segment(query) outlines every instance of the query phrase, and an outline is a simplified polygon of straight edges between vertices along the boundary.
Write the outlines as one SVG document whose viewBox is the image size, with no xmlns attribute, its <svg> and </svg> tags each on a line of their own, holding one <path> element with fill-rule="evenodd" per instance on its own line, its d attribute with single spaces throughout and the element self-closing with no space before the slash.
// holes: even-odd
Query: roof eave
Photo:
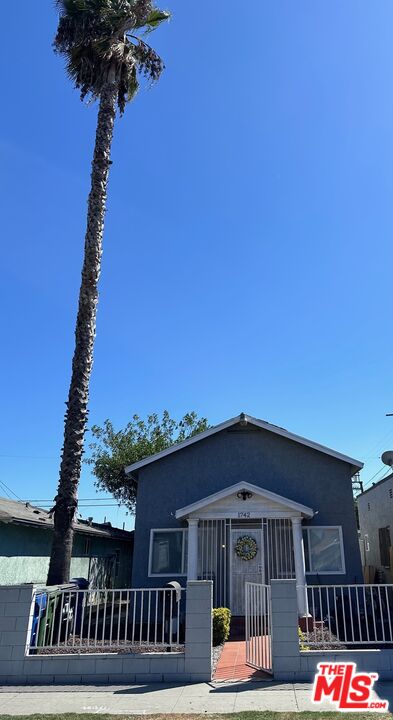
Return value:
<svg viewBox="0 0 393 720">
<path fill-rule="evenodd" d="M 130 465 L 125 468 L 125 473 L 135 478 L 134 473 L 142 467 L 157 461 L 169 455 L 204 439 L 238 423 L 242 420 L 262 429 L 269 431 L 315 450 L 331 456 L 350 465 L 352 470 L 351 476 L 363 468 L 363 463 L 351 457 L 338 452 L 320 444 L 303 437 L 290 432 L 280 427 L 255 418 L 249 415 L 243 414 L 232 418 L 168 448 L 160 452 L 150 456 Z"/>
<path fill-rule="evenodd" d="M 132 542 L 133 531 L 122 531 L 130 534 L 124 536 L 108 530 L 87 526 L 81 526 L 74 523 L 73 528 L 74 532 L 78 534 L 85 535 L 107 539 L 111 539 L 114 541 Z M 36 520 L 32 518 L 20 518 L 13 516 L 9 516 L 8 518 L 0 517 L 0 524 L 14 524 L 48 530 L 53 530 L 54 526 L 52 522 Z"/>
</svg>

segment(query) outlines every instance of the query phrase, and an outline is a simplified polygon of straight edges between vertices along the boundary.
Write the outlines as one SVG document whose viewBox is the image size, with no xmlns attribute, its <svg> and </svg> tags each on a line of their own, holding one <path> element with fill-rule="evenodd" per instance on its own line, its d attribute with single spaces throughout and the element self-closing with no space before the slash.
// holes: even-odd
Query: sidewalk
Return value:
<svg viewBox="0 0 393 720">
<path fill-rule="evenodd" d="M 190 685 L 166 684 L 143 684 L 128 686 L 70 686 L 4 687 L 0 688 L 0 713 L 5 715 L 79 713 L 109 714 L 196 713 L 226 713 L 250 710 L 264 710 L 290 712 L 296 712 L 317 709 L 311 702 L 311 684 L 282 684 L 271 681 L 263 682 L 205 683 Z M 393 708 L 393 683 L 384 682 L 377 685 L 376 697 L 389 700 Z M 324 706 L 318 706 L 317 712 L 336 710 L 328 703 Z"/>
</svg>

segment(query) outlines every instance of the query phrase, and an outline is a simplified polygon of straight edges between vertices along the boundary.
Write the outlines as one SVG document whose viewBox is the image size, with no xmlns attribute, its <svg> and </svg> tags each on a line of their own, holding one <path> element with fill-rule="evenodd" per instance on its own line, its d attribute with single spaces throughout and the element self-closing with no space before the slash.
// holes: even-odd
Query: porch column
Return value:
<svg viewBox="0 0 393 720">
<path fill-rule="evenodd" d="M 302 529 L 302 517 L 291 517 L 292 524 L 294 557 L 297 591 L 297 599 L 299 616 L 304 616 L 308 615 L 308 605 L 305 572 L 305 568 L 304 547 Z"/>
<path fill-rule="evenodd" d="M 198 528 L 199 518 L 188 518 L 188 558 L 187 577 L 188 581 L 194 581 L 198 579 Z"/>
</svg>

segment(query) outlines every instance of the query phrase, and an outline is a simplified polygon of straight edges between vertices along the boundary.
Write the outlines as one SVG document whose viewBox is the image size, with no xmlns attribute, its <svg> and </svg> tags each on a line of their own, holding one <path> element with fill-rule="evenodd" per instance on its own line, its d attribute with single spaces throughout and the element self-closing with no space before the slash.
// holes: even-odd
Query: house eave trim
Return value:
<svg viewBox="0 0 393 720">
<path fill-rule="evenodd" d="M 230 427 L 242 421 L 281 436 L 298 443 L 338 459 L 351 465 L 353 474 L 363 468 L 363 463 L 359 461 L 320 444 L 290 432 L 285 429 L 248 415 L 242 416 L 238 415 L 205 431 L 172 446 L 160 452 L 147 457 L 126 467 L 125 470 L 126 474 L 131 474 L 144 466 L 159 460 L 171 454 L 209 437 Z"/>
<path fill-rule="evenodd" d="M 180 509 L 176 510 L 176 519 L 182 519 L 210 505 L 215 502 L 225 498 L 243 489 L 248 490 L 254 494 L 271 501 L 281 504 L 286 508 L 302 515 L 308 518 L 312 518 L 314 514 L 313 509 L 270 491 L 264 489 L 247 482 L 239 482 Z"/>
</svg>

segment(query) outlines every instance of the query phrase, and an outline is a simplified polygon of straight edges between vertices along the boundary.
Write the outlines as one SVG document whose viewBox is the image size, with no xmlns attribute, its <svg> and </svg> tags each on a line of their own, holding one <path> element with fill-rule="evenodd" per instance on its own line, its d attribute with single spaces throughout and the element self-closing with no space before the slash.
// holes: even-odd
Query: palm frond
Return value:
<svg viewBox="0 0 393 720">
<path fill-rule="evenodd" d="M 152 82 L 157 81 L 165 67 L 158 54 L 141 37 L 156 28 L 170 17 L 169 12 L 155 8 L 152 0 L 57 0 L 57 6 L 60 14 L 57 32 L 54 42 L 55 51 L 66 58 L 66 67 L 69 77 L 80 90 L 82 99 L 89 95 L 94 99 L 99 98 L 103 88 L 110 78 L 115 78 L 118 85 L 118 106 L 121 114 L 124 110 L 125 104 L 134 97 L 138 89 L 140 75 Z"/>
</svg>

